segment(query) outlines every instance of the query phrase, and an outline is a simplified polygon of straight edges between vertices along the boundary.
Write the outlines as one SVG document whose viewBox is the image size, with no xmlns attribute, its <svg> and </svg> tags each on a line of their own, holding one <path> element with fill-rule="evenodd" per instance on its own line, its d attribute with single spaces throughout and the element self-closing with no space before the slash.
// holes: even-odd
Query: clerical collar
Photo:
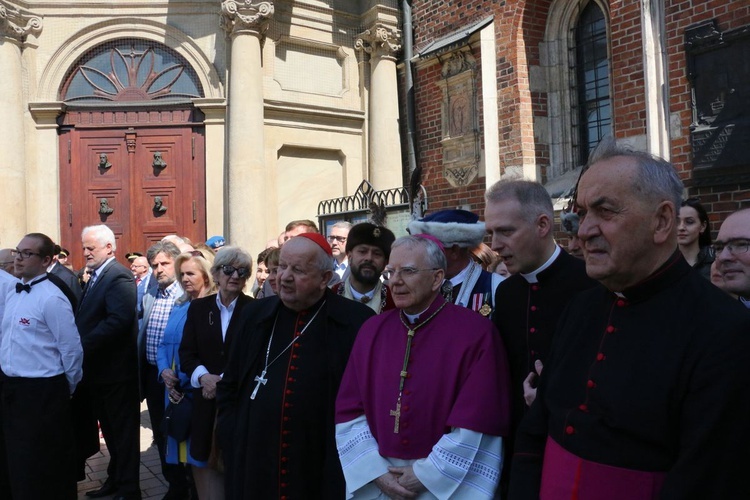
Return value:
<svg viewBox="0 0 750 500">
<path fill-rule="evenodd" d="M 457 275 L 449 279 L 450 282 L 454 287 L 464 282 L 468 273 L 472 266 L 471 260 L 464 269 L 460 271 Z"/>
<path fill-rule="evenodd" d="M 531 284 L 538 283 L 538 275 L 543 271 L 549 267 L 557 258 L 561 252 L 561 248 L 555 243 L 555 249 L 549 259 L 541 266 L 537 269 L 527 274 L 520 274 L 527 282 Z"/>
<path fill-rule="evenodd" d="M 646 299 L 654 295 L 681 277 L 687 272 L 691 272 L 691 268 L 678 249 L 675 251 L 656 271 L 640 282 L 633 286 L 623 290 L 616 295 L 623 297 L 632 302 Z"/>
<path fill-rule="evenodd" d="M 431 316 L 432 312 L 439 308 L 443 306 L 446 301 L 439 292 L 436 297 L 430 305 L 424 310 L 416 314 L 407 314 L 405 311 L 401 310 L 403 314 L 408 320 L 410 324 L 420 323 L 423 321 L 419 321 L 420 317 L 423 319 Z"/>
</svg>

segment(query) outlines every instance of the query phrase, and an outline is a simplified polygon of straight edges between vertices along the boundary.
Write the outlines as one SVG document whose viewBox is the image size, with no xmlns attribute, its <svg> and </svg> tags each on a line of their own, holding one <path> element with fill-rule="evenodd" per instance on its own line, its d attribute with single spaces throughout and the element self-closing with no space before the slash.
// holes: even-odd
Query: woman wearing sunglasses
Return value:
<svg viewBox="0 0 750 500">
<path fill-rule="evenodd" d="M 241 315 L 241 311 L 251 298 L 242 292 L 252 272 L 252 259 L 248 253 L 238 247 L 226 246 L 217 252 L 211 272 L 218 289 L 217 293 L 192 302 L 188 311 L 179 353 L 182 371 L 188 375 L 194 391 L 193 417 L 191 423 L 191 455 L 197 460 L 208 462 L 208 466 L 203 468 L 194 467 L 193 472 L 199 499 L 224 498 L 224 482 L 214 450 L 214 433 L 216 384 L 221 379 L 234 336 L 233 332 Z"/>
</svg>

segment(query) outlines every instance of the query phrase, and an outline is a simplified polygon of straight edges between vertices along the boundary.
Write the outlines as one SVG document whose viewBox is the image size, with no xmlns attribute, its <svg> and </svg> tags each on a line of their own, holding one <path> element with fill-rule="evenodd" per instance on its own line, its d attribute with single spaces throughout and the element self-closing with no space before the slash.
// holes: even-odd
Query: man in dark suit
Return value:
<svg viewBox="0 0 750 500">
<path fill-rule="evenodd" d="M 115 494 L 115 499 L 140 499 L 139 474 L 139 435 L 140 415 L 136 347 L 136 288 L 131 271 L 117 262 L 114 255 L 116 246 L 114 233 L 105 225 L 85 227 L 81 235 L 86 266 L 93 270 L 75 317 L 84 352 L 83 379 L 75 395 L 92 406 L 95 419 L 99 421 L 110 455 L 107 479 L 99 490 L 88 492 L 87 496 L 95 498 Z"/>
<path fill-rule="evenodd" d="M 61 250 L 60 245 L 55 245 L 55 256 L 47 269 L 47 273 L 56 276 L 60 280 L 51 279 L 59 288 L 62 282 L 66 288 L 61 288 L 64 294 L 69 298 L 75 312 L 82 296 L 82 289 L 76 273 L 61 264 L 57 260 L 57 256 Z M 74 298 L 75 302 L 71 299 Z"/>
</svg>

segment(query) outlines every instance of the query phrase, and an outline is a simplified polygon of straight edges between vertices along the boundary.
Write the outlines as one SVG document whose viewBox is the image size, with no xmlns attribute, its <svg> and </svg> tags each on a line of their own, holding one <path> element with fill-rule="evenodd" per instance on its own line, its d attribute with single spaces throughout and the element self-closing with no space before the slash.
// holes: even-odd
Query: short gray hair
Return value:
<svg viewBox="0 0 750 500">
<path fill-rule="evenodd" d="M 545 215 L 552 221 L 554 217 L 554 210 L 551 197 L 542 184 L 533 181 L 525 180 L 514 179 L 510 180 L 502 180 L 497 182 L 490 187 L 485 194 L 486 203 L 499 202 L 509 199 L 515 200 L 521 205 L 524 218 L 531 222 L 535 222 L 540 215 Z"/>
<path fill-rule="evenodd" d="M 427 258 L 427 265 L 433 268 L 447 271 L 447 259 L 442 249 L 433 240 L 417 235 L 406 235 L 395 240 L 391 247 L 391 251 L 401 246 L 403 246 L 412 251 L 420 251 L 424 252 Z"/>
<path fill-rule="evenodd" d="M 147 255 L 146 256 L 150 265 L 152 265 L 154 259 L 159 253 L 163 253 L 168 256 L 175 260 L 179 256 L 181 252 L 179 248 L 173 243 L 168 241 L 159 241 L 151 246 L 147 251 Z"/>
<path fill-rule="evenodd" d="M 236 267 L 247 267 L 252 274 L 253 266 L 253 260 L 249 253 L 237 246 L 224 246 L 217 251 L 211 271 L 215 274 L 219 272 L 224 265 L 232 265 Z"/>
<path fill-rule="evenodd" d="M 637 167 L 636 181 L 633 186 L 634 191 L 653 202 L 669 201 L 673 203 L 677 214 L 681 205 L 684 186 L 677 172 L 671 163 L 647 152 L 637 151 L 624 147 L 618 146 L 614 138 L 608 136 L 601 140 L 597 147 L 592 151 L 586 168 L 603 161 L 620 156 L 633 159 Z"/>
<path fill-rule="evenodd" d="M 107 244 L 111 244 L 113 253 L 116 249 L 116 240 L 114 232 L 107 226 L 102 224 L 103 225 L 95 225 L 84 227 L 81 234 L 81 238 L 83 239 L 90 235 L 95 238 L 100 245 L 106 246 Z"/>
<path fill-rule="evenodd" d="M 337 228 L 341 229 L 350 230 L 353 225 L 352 223 L 345 221 L 339 221 L 337 222 L 331 226 L 331 229 Z"/>
</svg>

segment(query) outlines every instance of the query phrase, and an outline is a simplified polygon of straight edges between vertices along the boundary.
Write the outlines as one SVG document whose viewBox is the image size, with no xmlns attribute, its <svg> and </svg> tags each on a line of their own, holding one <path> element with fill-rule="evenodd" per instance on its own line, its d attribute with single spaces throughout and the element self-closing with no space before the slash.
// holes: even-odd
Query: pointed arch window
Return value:
<svg viewBox="0 0 750 500">
<path fill-rule="evenodd" d="M 62 100 L 70 104 L 97 104 L 105 102 L 115 102 L 119 103 L 156 101 L 163 102 L 186 102 L 204 95 L 201 85 L 196 73 L 183 57 L 170 48 L 154 42 L 138 39 L 120 39 L 99 46 L 86 53 L 69 72 L 61 91 Z"/>
<path fill-rule="evenodd" d="M 575 28 L 575 74 L 576 90 L 573 94 L 577 101 L 574 105 L 577 110 L 573 117 L 574 141 L 574 157 L 582 165 L 586 163 L 590 152 L 603 137 L 612 133 L 612 112 L 610 96 L 610 77 L 606 19 L 603 11 L 596 2 L 590 1 L 582 11 Z"/>
</svg>

